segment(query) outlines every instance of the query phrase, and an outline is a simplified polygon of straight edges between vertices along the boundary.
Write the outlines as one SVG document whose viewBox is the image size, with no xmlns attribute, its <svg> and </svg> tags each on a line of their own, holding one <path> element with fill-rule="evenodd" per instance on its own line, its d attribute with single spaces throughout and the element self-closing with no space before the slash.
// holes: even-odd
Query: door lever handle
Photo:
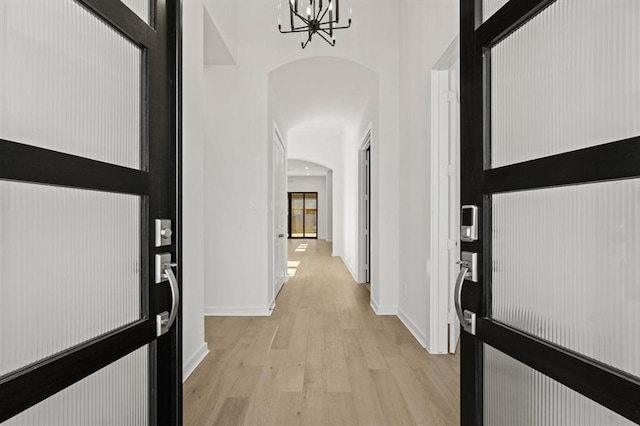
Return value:
<svg viewBox="0 0 640 426">
<path fill-rule="evenodd" d="M 163 312 L 156 316 L 156 325 L 157 337 L 167 332 L 174 323 L 177 316 L 180 300 L 178 284 L 177 280 L 172 268 L 177 267 L 176 263 L 167 262 L 162 265 L 162 271 L 169 281 L 172 299 L 172 303 L 170 312 Z"/>
<path fill-rule="evenodd" d="M 464 330 L 475 336 L 475 320 L 476 314 L 467 310 L 462 310 L 462 291 L 465 279 L 469 273 L 469 269 L 466 261 L 456 262 L 464 265 L 460 270 L 457 278 L 454 291 L 454 303 L 457 315 Z"/>
</svg>

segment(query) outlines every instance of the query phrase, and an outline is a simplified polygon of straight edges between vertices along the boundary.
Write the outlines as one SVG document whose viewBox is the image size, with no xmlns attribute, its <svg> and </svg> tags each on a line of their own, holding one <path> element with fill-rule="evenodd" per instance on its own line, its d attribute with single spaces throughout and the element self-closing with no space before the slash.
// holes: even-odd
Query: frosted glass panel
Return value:
<svg viewBox="0 0 640 426">
<path fill-rule="evenodd" d="M 640 377 L 640 289 L 637 267 L 640 251 L 640 179 L 627 180 L 493 195 L 493 262 L 492 266 L 493 318 L 497 320 Z"/>
<path fill-rule="evenodd" d="M 141 220 L 141 199 L 137 196 L 4 181 L 0 181 L 0 376 L 141 318 L 140 224 Z"/>
<path fill-rule="evenodd" d="M 0 138 L 72 154 L 132 168 L 140 168 L 141 110 L 141 50 L 74 1 L 30 0 L 1 0 L 0 5 Z"/>
<path fill-rule="evenodd" d="M 81 426 L 98 425 L 143 426 L 148 424 L 149 400 L 148 348 L 145 346 L 36 405 L 3 423 L 3 426 Z"/>
<path fill-rule="evenodd" d="M 491 144 L 492 166 L 497 167 L 597 145 L 640 135 L 640 25 L 640 2 L 636 0 L 563 0 L 557 1 L 492 49 L 491 58 Z"/>
<path fill-rule="evenodd" d="M 121 0 L 121 2 L 131 9 L 134 12 L 145 22 L 148 24 L 150 16 L 150 0 Z"/>
<path fill-rule="evenodd" d="M 483 0 L 482 4 L 483 10 L 482 9 L 483 15 L 483 22 L 490 18 L 490 17 L 504 5 L 509 1 L 507 0 Z"/>
<path fill-rule="evenodd" d="M 484 344 L 484 426 L 605 426 L 633 425 L 634 423 L 546 376 L 495 349 Z"/>
</svg>

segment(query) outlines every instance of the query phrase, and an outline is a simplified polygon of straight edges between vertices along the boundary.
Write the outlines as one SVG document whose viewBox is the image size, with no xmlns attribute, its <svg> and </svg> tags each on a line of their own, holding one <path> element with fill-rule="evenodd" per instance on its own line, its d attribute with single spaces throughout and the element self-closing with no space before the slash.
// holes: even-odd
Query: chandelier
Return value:
<svg viewBox="0 0 640 426">
<path fill-rule="evenodd" d="M 281 3 L 279 3 L 278 30 L 282 33 L 300 33 L 304 36 L 301 43 L 303 50 L 311 40 L 314 34 L 318 34 L 323 39 L 332 46 L 335 46 L 335 39 L 333 34 L 335 30 L 349 28 L 351 25 L 351 7 L 349 11 L 348 25 L 339 26 L 340 13 L 339 0 L 326 0 L 323 6 L 323 0 L 309 0 L 308 4 L 303 0 L 288 0 L 290 12 L 290 30 L 283 30 L 280 20 Z"/>
</svg>

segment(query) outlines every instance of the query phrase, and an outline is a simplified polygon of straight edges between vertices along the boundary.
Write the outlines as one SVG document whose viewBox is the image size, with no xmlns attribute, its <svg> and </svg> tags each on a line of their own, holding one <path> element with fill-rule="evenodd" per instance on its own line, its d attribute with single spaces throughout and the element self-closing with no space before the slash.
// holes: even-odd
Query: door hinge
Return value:
<svg viewBox="0 0 640 426">
<path fill-rule="evenodd" d="M 450 164 L 448 165 L 447 166 L 447 175 L 450 176 L 454 176 L 456 171 L 456 169 L 454 165 Z"/>
</svg>

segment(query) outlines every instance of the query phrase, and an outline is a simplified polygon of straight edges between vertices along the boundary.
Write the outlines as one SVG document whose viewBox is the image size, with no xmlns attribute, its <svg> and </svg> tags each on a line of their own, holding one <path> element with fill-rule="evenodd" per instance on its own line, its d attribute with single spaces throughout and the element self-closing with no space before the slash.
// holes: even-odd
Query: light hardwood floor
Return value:
<svg viewBox="0 0 640 426">
<path fill-rule="evenodd" d="M 289 240 L 289 261 L 300 261 L 295 274 L 284 286 L 277 299 L 277 305 L 271 317 L 206 317 L 206 338 L 211 352 L 184 385 L 184 425 L 267 425 L 278 426 L 301 425 L 395 426 L 414 425 L 459 425 L 459 357 L 451 355 L 429 355 L 395 316 L 376 316 L 369 305 L 369 292 L 364 286 L 356 284 L 340 259 L 331 257 L 331 245 L 322 240 Z M 301 244 L 308 244 L 306 251 L 294 251 Z"/>
</svg>

